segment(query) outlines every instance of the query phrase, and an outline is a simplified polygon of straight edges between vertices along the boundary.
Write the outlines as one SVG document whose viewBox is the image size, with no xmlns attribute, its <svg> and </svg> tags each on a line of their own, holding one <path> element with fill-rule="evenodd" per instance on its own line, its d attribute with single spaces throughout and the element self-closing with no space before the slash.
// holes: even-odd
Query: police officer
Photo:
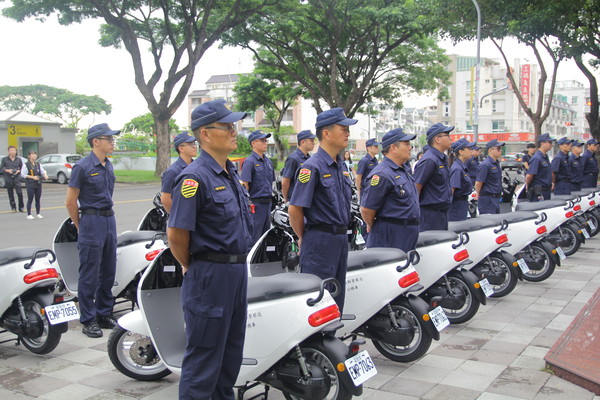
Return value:
<svg viewBox="0 0 600 400">
<path fill-rule="evenodd" d="M 567 195 L 571 194 L 571 187 L 570 183 L 571 175 L 570 166 L 568 156 L 571 149 L 572 140 L 565 137 L 559 139 L 557 143 L 560 150 L 553 159 L 551 163 L 552 173 L 552 181 L 555 195 Z"/>
<path fill-rule="evenodd" d="M 536 151 L 536 147 L 534 143 L 528 143 L 526 147 L 526 153 L 522 158 L 522 164 L 525 171 L 525 172 L 529 169 L 529 165 L 531 158 L 535 153 Z"/>
<path fill-rule="evenodd" d="M 162 174 L 161 201 L 166 211 L 169 213 L 171 208 L 172 200 L 172 188 L 175 178 L 180 174 L 183 169 L 193 161 L 193 157 L 196 157 L 197 153 L 197 145 L 195 137 L 189 131 L 183 131 L 174 138 L 174 146 L 176 151 L 179 155 L 178 159 Z"/>
<path fill-rule="evenodd" d="M 117 236 L 112 197 L 114 189 L 115 177 L 112 164 L 106 155 L 114 151 L 114 138 L 120 131 L 110 129 L 106 122 L 92 126 L 88 131 L 87 140 L 93 151 L 74 165 L 68 185 L 66 199 L 66 207 L 70 217 L 78 231 L 79 266 L 78 294 L 80 313 L 80 321 L 84 326 L 82 331 L 85 335 L 95 338 L 103 336 L 101 329 L 111 329 L 116 325 L 112 312 L 114 301 L 111 290 L 114 283 L 116 264 Z"/>
<path fill-rule="evenodd" d="M 0 170 L 4 173 L 5 179 L 5 184 L 7 191 L 10 205 L 12 212 L 17 212 L 17 205 L 15 201 L 13 189 L 16 191 L 18 202 L 18 212 L 25 212 L 21 183 L 21 172 L 23 165 L 21 158 L 17 156 L 17 150 L 15 146 L 8 146 L 8 155 L 3 158 L 0 164 Z"/>
<path fill-rule="evenodd" d="M 251 234 L 252 225 L 248 195 L 245 189 L 241 184 L 234 165 L 227 156 L 237 148 L 235 123 L 248 115 L 242 112 L 233 112 L 226 107 L 224 100 L 213 100 L 200 105 L 191 112 L 191 128 L 202 150 L 198 158 L 185 168 L 177 178 L 173 188 L 171 213 L 168 224 L 168 240 L 173 254 L 182 266 L 184 275 L 181 294 L 187 341 L 183 361 L 179 389 L 179 399 L 234 399 L 233 389 L 242 361 L 247 309 L 247 271 L 245 260 L 252 245 Z"/>
<path fill-rule="evenodd" d="M 378 165 L 378 161 L 376 157 L 379 151 L 379 143 L 374 139 L 368 139 L 366 142 L 366 149 L 367 153 L 359 162 L 357 168 L 355 181 L 358 194 L 360 198 L 362 188 L 363 188 L 368 176 L 373 169 Z"/>
<path fill-rule="evenodd" d="M 595 154 L 597 152 L 599 144 L 596 139 L 592 138 L 586 142 L 586 149 L 582 155 L 583 171 L 584 176 L 583 181 L 582 188 L 596 188 L 597 186 L 599 169 Z"/>
<path fill-rule="evenodd" d="M 452 203 L 448 213 L 448 221 L 461 221 L 467 219 L 469 202 L 468 204 L 469 195 L 473 192 L 473 188 L 466 163 L 472 156 L 472 151 L 468 147 L 470 143 L 464 138 L 452 143 L 452 151 L 454 154 L 454 160 L 450 168 L 450 187 L 452 191 Z"/>
<path fill-rule="evenodd" d="M 270 159 L 265 156 L 268 146 L 268 139 L 272 135 L 259 130 L 255 130 L 248 136 L 248 140 L 253 150 L 251 155 L 247 157 L 243 164 L 241 175 L 242 182 L 250 194 L 250 199 L 253 204 L 253 242 L 258 241 L 262 234 L 270 228 L 270 216 L 272 199 L 273 185 L 275 178 L 273 165 Z"/>
<path fill-rule="evenodd" d="M 414 176 L 419 196 L 421 216 L 420 231 L 433 230 L 448 230 L 448 210 L 451 204 L 452 198 L 449 181 L 449 170 L 446 156 L 444 152 L 450 149 L 452 141 L 449 134 L 455 126 L 446 126 L 440 123 L 435 123 L 427 132 L 428 149 L 414 167 Z"/>
<path fill-rule="evenodd" d="M 486 145 L 488 156 L 480 165 L 478 169 L 478 173 L 475 185 L 475 189 L 478 194 L 478 209 L 480 214 L 496 214 L 500 213 L 500 199 L 502 196 L 502 172 L 500 164 L 498 160 L 502 154 L 502 147 L 506 144 L 495 139 L 489 141 Z"/>
<path fill-rule="evenodd" d="M 301 272 L 314 274 L 322 278 L 335 277 L 342 286 L 340 293 L 335 299 L 340 309 L 343 309 L 345 294 L 345 280 L 347 267 L 348 245 L 347 231 L 350 220 L 351 184 L 350 176 L 339 153 L 348 146 L 349 126 L 356 124 L 357 120 L 346 117 L 343 108 L 335 108 L 318 114 L 316 122 L 316 135 L 320 143 L 319 149 L 298 171 L 298 181 L 291 199 L 289 209 L 290 223 L 299 239 Z"/>
<path fill-rule="evenodd" d="M 571 153 L 569 156 L 569 161 L 571 176 L 570 184 L 571 192 L 580 191 L 583 181 L 583 163 L 581 159 L 581 155 L 583 151 L 583 147 L 584 143 L 574 140 L 571 147 Z"/>
<path fill-rule="evenodd" d="M 552 175 L 550 162 L 547 153 L 553 146 L 555 139 L 550 137 L 548 133 L 539 136 L 537 140 L 539 147 L 538 151 L 533 155 L 529 163 L 529 168 L 525 180 L 527 191 L 527 197 L 530 202 L 535 202 L 543 200 L 549 200 L 551 196 L 552 184 Z"/>
<path fill-rule="evenodd" d="M 309 130 L 304 130 L 297 134 L 297 141 L 298 147 L 286 160 L 281 175 L 282 194 L 285 202 L 288 202 L 291 198 L 296 181 L 298 170 L 310 156 L 309 152 L 310 152 L 314 149 L 316 136 Z"/>
<path fill-rule="evenodd" d="M 367 240 L 367 247 L 395 247 L 407 252 L 416 247 L 419 231 L 420 210 L 419 209 L 418 196 L 412 175 L 406 171 L 406 163 L 410 157 L 412 147 L 410 143 L 416 136 L 404 133 L 400 127 L 385 134 L 382 139 L 382 145 L 384 157 L 382 162 L 374 168 L 367 179 L 367 184 L 363 188 L 363 194 L 361 198 L 361 215 L 367 226 L 369 233 Z"/>
<path fill-rule="evenodd" d="M 465 164 L 468 170 L 468 174 L 471 181 L 472 186 L 474 186 L 476 179 L 479 166 L 480 162 L 479 158 L 481 153 L 481 148 L 477 146 L 477 141 L 474 142 L 469 142 L 468 149 L 472 150 L 471 151 L 471 156 Z"/>
</svg>

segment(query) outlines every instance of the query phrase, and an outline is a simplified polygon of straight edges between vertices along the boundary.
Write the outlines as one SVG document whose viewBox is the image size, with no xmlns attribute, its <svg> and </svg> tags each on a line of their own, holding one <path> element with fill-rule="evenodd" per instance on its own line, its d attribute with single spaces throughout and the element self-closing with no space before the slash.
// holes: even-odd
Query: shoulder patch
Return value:
<svg viewBox="0 0 600 400">
<path fill-rule="evenodd" d="M 189 198 L 193 197 L 196 193 L 198 188 L 198 182 L 192 179 L 185 179 L 182 184 L 181 189 L 181 193 L 184 197 L 185 198 Z"/>
<path fill-rule="evenodd" d="M 373 175 L 371 179 L 371 181 L 370 185 L 373 186 L 377 186 L 379 184 L 380 180 L 380 176 L 378 175 Z"/>
<path fill-rule="evenodd" d="M 302 183 L 306 183 L 310 180 L 311 174 L 312 171 L 309 169 L 304 169 L 304 168 L 299 171 L 298 180 Z"/>
</svg>

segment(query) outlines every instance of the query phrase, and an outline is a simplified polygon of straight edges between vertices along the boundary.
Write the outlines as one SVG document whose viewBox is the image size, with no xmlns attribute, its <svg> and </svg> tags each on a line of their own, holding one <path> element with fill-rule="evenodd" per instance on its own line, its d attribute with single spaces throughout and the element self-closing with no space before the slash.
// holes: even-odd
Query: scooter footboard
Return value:
<svg viewBox="0 0 600 400">
<path fill-rule="evenodd" d="M 424 320 L 423 315 L 428 315 L 429 311 L 429 307 L 427 303 L 421 298 L 411 294 L 406 297 L 411 308 L 419 319 L 421 325 L 428 335 L 432 337 L 436 341 L 440 339 L 440 333 L 435 327 L 431 319 Z"/>
<path fill-rule="evenodd" d="M 480 288 L 478 280 L 476 276 L 473 272 L 463 269 L 459 269 L 456 273 L 460 275 L 465 282 L 466 282 L 471 293 L 482 305 L 486 305 L 486 298 L 483 292 Z"/>
<path fill-rule="evenodd" d="M 334 366 L 344 363 L 348 357 L 349 349 L 347 345 L 337 338 L 331 335 L 320 335 L 318 339 L 314 340 L 322 341 L 322 345 Z M 349 392 L 355 396 L 360 396 L 363 392 L 363 385 L 355 386 L 348 371 L 344 369 L 344 372 L 339 374 L 340 381 Z"/>
</svg>

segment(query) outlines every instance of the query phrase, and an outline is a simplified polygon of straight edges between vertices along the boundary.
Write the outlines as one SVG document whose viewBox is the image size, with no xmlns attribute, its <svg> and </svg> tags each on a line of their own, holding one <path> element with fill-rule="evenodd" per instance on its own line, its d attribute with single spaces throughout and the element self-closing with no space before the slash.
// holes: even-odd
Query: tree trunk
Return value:
<svg viewBox="0 0 600 400">
<path fill-rule="evenodd" d="M 544 119 L 540 118 L 532 118 L 532 120 L 534 127 L 534 131 L 536 140 L 542 133 L 542 128 L 544 121 Z"/>
<path fill-rule="evenodd" d="M 281 140 L 281 135 L 280 131 L 281 125 L 282 113 L 280 113 L 280 121 L 274 121 L 273 128 L 274 126 L 274 132 L 273 136 L 277 153 L 277 157 L 278 161 L 284 161 L 286 154 L 286 150 Z"/>
<path fill-rule="evenodd" d="M 154 119 L 156 124 L 156 145 L 157 154 L 155 174 L 156 176 L 160 177 L 165 170 L 170 166 L 170 159 L 171 147 L 169 125 L 170 117 L 164 118 L 160 118 L 154 115 Z"/>
</svg>

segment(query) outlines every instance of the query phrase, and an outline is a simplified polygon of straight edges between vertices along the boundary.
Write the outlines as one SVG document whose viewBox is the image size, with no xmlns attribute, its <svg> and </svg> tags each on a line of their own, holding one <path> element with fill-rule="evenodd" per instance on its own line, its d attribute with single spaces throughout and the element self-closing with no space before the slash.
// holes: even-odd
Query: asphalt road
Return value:
<svg viewBox="0 0 600 400">
<path fill-rule="evenodd" d="M 26 213 L 11 213 L 6 189 L 0 189 L 0 245 L 0 249 L 18 246 L 30 246 L 51 247 L 54 236 L 59 226 L 68 216 L 64 203 L 67 186 L 56 183 L 44 183 L 41 201 L 42 208 L 41 213 L 45 219 L 26 220 Z M 118 233 L 128 230 L 136 230 L 138 224 L 147 211 L 153 207 L 152 202 L 153 197 L 160 189 L 159 182 L 150 184 L 116 184 L 113 197 Z M 25 205 L 26 203 L 26 191 L 23 187 Z M 35 212 L 34 205 L 32 205 L 33 212 Z"/>
</svg>

